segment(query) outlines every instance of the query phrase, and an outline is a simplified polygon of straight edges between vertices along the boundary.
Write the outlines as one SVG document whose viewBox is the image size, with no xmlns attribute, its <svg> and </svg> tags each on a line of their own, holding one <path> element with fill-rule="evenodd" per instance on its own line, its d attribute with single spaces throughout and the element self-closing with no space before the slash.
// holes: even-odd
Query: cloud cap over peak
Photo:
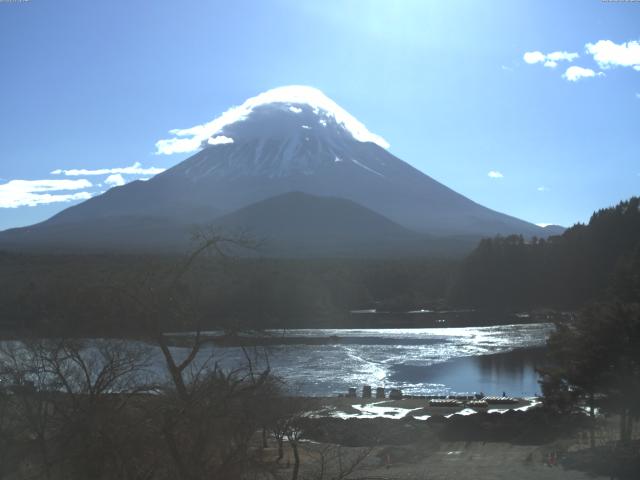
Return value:
<svg viewBox="0 0 640 480">
<path fill-rule="evenodd" d="M 210 122 L 185 129 L 173 129 L 169 133 L 174 134 L 173 138 L 163 139 L 156 142 L 156 153 L 167 155 L 178 153 L 186 153 L 198 150 L 205 141 L 211 144 L 233 143 L 233 139 L 226 137 L 217 137 L 224 127 L 246 119 L 256 107 L 274 103 L 292 104 L 291 112 L 295 114 L 299 110 L 294 105 L 299 104 L 308 105 L 316 111 L 322 111 L 334 118 L 337 123 L 341 125 L 357 140 L 364 142 L 373 142 L 384 148 L 388 148 L 389 144 L 384 138 L 371 132 L 359 121 L 318 89 L 313 87 L 300 85 L 293 85 L 275 88 L 262 93 L 245 101 L 242 105 L 231 108 Z M 216 138 L 226 139 L 219 143 Z M 208 141 L 214 136 L 213 143 Z"/>
</svg>

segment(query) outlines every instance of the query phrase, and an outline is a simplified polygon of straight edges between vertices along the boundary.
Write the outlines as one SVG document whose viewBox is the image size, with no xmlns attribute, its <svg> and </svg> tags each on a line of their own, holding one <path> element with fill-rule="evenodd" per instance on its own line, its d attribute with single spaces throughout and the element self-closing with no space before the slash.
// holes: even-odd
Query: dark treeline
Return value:
<svg viewBox="0 0 640 480">
<path fill-rule="evenodd" d="M 482 240 L 479 245 L 462 264 L 449 292 L 449 300 L 455 304 L 482 307 L 528 308 L 545 307 L 574 309 L 607 295 L 612 288 L 624 299 L 638 298 L 640 294 L 638 278 L 640 274 L 640 198 L 634 197 L 615 206 L 595 212 L 587 225 L 577 224 L 560 236 L 527 241 L 520 236 L 499 237 Z"/>
<path fill-rule="evenodd" d="M 640 297 L 640 223 L 639 198 L 633 198 L 614 207 L 595 212 L 588 225 L 578 224 L 556 238 L 526 240 L 519 236 L 485 238 L 465 260 L 416 258 L 352 259 L 302 259 L 258 258 L 212 255 L 200 257 L 181 285 L 181 294 L 190 296 L 193 313 L 205 328 L 325 327 L 355 326 L 350 310 L 376 308 L 380 311 L 398 312 L 427 307 L 473 307 L 488 310 L 514 310 L 540 308 L 575 309 L 609 294 L 613 288 L 622 300 Z M 22 330 L 81 335 L 97 333 L 120 336 L 134 333 L 140 323 L 132 301 L 159 286 L 183 258 L 179 256 L 129 255 L 48 255 L 0 253 L 0 327 L 5 331 Z M 166 330 L 179 330 L 184 327 L 182 319 L 165 318 Z"/>
<path fill-rule="evenodd" d="M 348 311 L 361 308 L 374 308 L 400 311 L 435 304 L 445 297 L 447 282 L 457 264 L 452 260 L 412 259 L 276 259 L 234 258 L 212 255 L 201 259 L 190 270 L 181 287 L 181 294 L 190 296 L 194 311 L 189 314 L 199 318 L 203 328 L 244 328 L 324 326 L 348 325 L 351 317 Z M 0 253 L 0 323 L 4 330 L 22 330 L 80 335 L 97 333 L 120 336 L 135 333 L 141 319 L 136 318 L 135 299 L 147 295 L 168 277 L 182 257 L 174 256 L 90 255 L 36 255 Z M 166 330 L 179 330 L 185 327 L 181 319 L 165 318 Z"/>
<path fill-rule="evenodd" d="M 640 416 L 640 297 L 640 198 L 634 197 L 615 206 L 595 212 L 587 225 L 576 225 L 560 236 L 528 241 L 518 236 L 483 240 L 472 254 L 461 264 L 449 293 L 449 301 L 479 307 L 496 307 L 519 309 L 545 307 L 569 309 L 575 312 L 558 322 L 548 341 L 548 365 L 540 369 L 544 408 L 565 414 L 589 414 L 590 450 L 576 455 L 573 461 L 582 469 L 612 478 L 636 478 L 640 467 L 640 442 L 635 434 Z M 618 426 L 617 437 L 607 436 L 614 418 Z"/>
</svg>

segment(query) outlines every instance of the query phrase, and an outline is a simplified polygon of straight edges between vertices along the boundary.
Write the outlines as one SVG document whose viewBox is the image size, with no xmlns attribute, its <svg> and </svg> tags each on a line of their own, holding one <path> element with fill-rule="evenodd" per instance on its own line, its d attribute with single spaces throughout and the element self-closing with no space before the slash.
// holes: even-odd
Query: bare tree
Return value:
<svg viewBox="0 0 640 480">
<path fill-rule="evenodd" d="M 216 477 L 237 478 L 251 466 L 252 460 L 249 456 L 249 444 L 256 431 L 265 424 L 263 410 L 259 406 L 276 391 L 268 363 L 259 366 L 245 348 L 245 365 L 230 371 L 224 371 L 216 361 L 212 350 L 203 349 L 207 339 L 201 330 L 204 320 L 199 296 L 203 282 L 202 275 L 193 282 L 194 273 L 214 257 L 222 268 L 226 266 L 234 249 L 255 248 L 255 243 L 245 237 L 229 236 L 210 230 L 200 230 L 195 233 L 196 246 L 190 253 L 168 269 L 150 268 L 143 272 L 143 278 L 135 282 L 134 288 L 114 288 L 122 298 L 126 298 L 143 321 L 143 336 L 159 348 L 170 381 L 162 390 L 157 404 L 158 432 L 164 440 L 167 456 L 171 461 L 175 476 L 184 480 L 192 480 Z M 177 326 L 189 330 L 192 334 L 181 337 L 181 348 L 172 348 L 172 340 L 164 331 Z"/>
<path fill-rule="evenodd" d="M 10 425 L 10 435 L 26 432 L 20 439 L 24 454 L 18 466 L 34 465 L 29 474 L 37 478 L 121 478 L 135 480 L 166 478 L 197 480 L 208 478 L 241 478 L 264 467 L 252 450 L 252 437 L 269 423 L 264 403 L 280 396 L 279 384 L 266 362 L 259 361 L 256 351 L 244 349 L 245 363 L 232 370 L 223 370 L 216 361 L 214 350 L 203 348 L 207 340 L 202 333 L 203 312 L 199 307 L 198 288 L 203 276 L 194 281 L 192 273 L 206 263 L 199 261 L 212 254 L 224 261 L 228 259 L 226 247 L 241 248 L 249 245 L 248 241 L 200 231 L 197 248 L 170 268 L 149 268 L 142 271 L 142 276 L 129 283 L 111 284 L 107 289 L 124 311 L 133 311 L 135 318 L 142 318 L 142 341 L 45 339 L 5 343 L 0 354 L 0 369 L 17 389 L 9 397 L 17 414 L 16 425 Z M 167 326 L 183 325 L 194 332 L 185 338 L 186 348 L 175 348 L 166 332 Z M 151 382 L 149 367 L 157 364 L 158 352 L 166 369 L 164 380 Z M 4 397 L 0 397 L 0 436 L 2 427 Z"/>
<path fill-rule="evenodd" d="M 0 368 L 5 379 L 11 383 L 11 406 L 15 422 L 13 426 L 17 441 L 23 445 L 23 459 L 37 466 L 35 475 L 47 478 L 63 475 L 68 478 L 97 478 L 107 471 L 113 474 L 118 467 L 116 446 L 127 444 L 132 437 L 130 429 L 123 424 L 121 413 L 135 394 L 140 392 L 145 384 L 142 377 L 149 360 L 147 347 L 129 342 L 108 340 L 87 342 L 75 340 L 34 340 L 4 343 L 0 352 Z M 35 442 L 35 450 L 29 447 Z"/>
</svg>

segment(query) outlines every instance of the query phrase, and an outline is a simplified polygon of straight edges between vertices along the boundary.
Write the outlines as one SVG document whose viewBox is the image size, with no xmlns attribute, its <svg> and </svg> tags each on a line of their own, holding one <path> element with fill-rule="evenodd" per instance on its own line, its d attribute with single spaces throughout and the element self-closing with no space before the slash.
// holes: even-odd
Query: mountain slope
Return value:
<svg viewBox="0 0 640 480">
<path fill-rule="evenodd" d="M 29 251 L 47 253 L 83 253 L 106 252 L 165 253 L 183 251 L 191 245 L 190 240 L 194 225 L 163 217 L 121 215 L 117 216 L 92 218 L 74 222 L 45 222 L 27 227 L 7 230 L 0 233 L 0 249 L 15 251 Z"/>
<path fill-rule="evenodd" d="M 297 192 L 291 192 L 256 203 L 219 218 L 213 223 L 220 229 L 233 232 L 245 232 L 261 243 L 261 252 L 291 256 L 316 256 L 351 255 L 364 256 L 376 253 L 380 254 L 413 255 L 426 253 L 428 249 L 428 238 L 406 229 L 382 216 L 351 201 L 338 198 L 320 197 Z"/>
<path fill-rule="evenodd" d="M 135 218 L 161 219 L 167 225 L 183 226 L 202 223 L 273 197 L 292 192 L 350 200 L 407 229 L 440 237 L 457 236 L 472 238 L 516 233 L 528 236 L 546 236 L 545 230 L 535 225 L 486 208 L 453 191 L 388 152 L 385 140 L 367 131 L 363 125 L 317 90 L 307 87 L 282 87 L 251 99 L 206 125 L 178 132 L 176 138 L 159 142 L 163 148 L 182 148 L 184 142 L 201 144 L 200 152 L 146 182 L 133 182 L 65 210 L 43 223 L 24 230 L 20 234 L 25 238 L 58 228 L 61 242 L 65 225 L 100 224 L 107 230 L 110 223 L 115 222 L 114 230 L 121 231 L 122 246 L 128 245 L 125 218 L 137 229 Z M 7 241 L 7 234 L 0 234 L 0 243 Z M 145 236 L 140 231 L 131 231 L 132 236 Z M 78 243 L 70 232 L 68 242 Z M 293 222 L 289 232 L 293 236 L 296 228 Z"/>
</svg>

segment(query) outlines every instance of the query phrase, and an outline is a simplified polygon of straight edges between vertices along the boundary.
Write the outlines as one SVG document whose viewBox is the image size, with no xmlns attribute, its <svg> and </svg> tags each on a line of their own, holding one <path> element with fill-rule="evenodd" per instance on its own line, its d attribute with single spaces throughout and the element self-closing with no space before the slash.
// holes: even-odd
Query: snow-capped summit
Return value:
<svg viewBox="0 0 640 480">
<path fill-rule="evenodd" d="M 210 177 L 231 179 L 246 176 L 259 176 L 269 178 L 316 174 L 328 169 L 343 171 L 349 166 L 356 166 L 372 174 L 383 176 L 384 165 L 372 157 L 363 157 L 359 152 L 360 145 L 368 143 L 379 148 L 380 138 L 367 133 L 362 125 L 326 97 L 324 102 L 308 103 L 278 102 L 263 103 L 253 106 L 237 120 L 224 125 L 200 144 L 200 152 L 191 160 L 172 169 L 171 175 L 182 175 L 194 182 L 201 182 Z M 333 111 L 326 110 L 329 106 L 333 106 Z M 369 141 L 375 138 L 379 143 Z"/>
<path fill-rule="evenodd" d="M 258 112 L 268 110 L 279 110 L 290 114 L 313 113 L 314 118 L 306 116 L 310 124 L 322 127 L 327 127 L 330 122 L 340 128 L 357 140 L 363 142 L 372 142 L 384 148 L 389 148 L 388 142 L 378 135 L 372 133 L 359 121 L 318 89 L 308 86 L 292 85 L 275 88 L 262 93 L 245 101 L 242 105 L 231 108 L 210 122 L 185 129 L 177 129 L 169 131 L 174 137 L 158 141 L 156 145 L 158 153 L 166 154 L 196 151 L 204 145 L 209 144 L 232 143 L 235 139 L 226 135 L 226 132 L 245 122 Z"/>
</svg>

